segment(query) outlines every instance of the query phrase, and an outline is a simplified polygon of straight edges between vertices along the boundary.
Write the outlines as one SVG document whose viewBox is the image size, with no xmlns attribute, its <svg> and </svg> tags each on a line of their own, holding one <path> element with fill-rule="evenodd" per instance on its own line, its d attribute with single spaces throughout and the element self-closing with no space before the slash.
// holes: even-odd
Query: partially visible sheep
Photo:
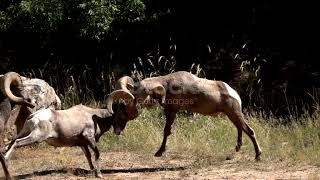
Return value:
<svg viewBox="0 0 320 180">
<path fill-rule="evenodd" d="M 15 124 L 17 133 L 19 133 L 27 117 L 32 113 L 42 108 L 52 107 L 55 109 L 61 109 L 61 101 L 55 92 L 55 91 L 48 83 L 41 79 L 33 78 L 32 79 L 21 76 L 15 72 L 9 72 L 3 75 L 0 75 L 0 88 L 2 92 L 0 95 L 0 134 L 2 133 L 7 122 L 11 112 L 14 105 L 19 105 L 21 106 L 14 116 L 17 118 L 14 120 Z"/>
<path fill-rule="evenodd" d="M 21 76 L 14 76 L 17 74 L 8 73 L 5 75 L 0 75 L 0 86 L 3 93 L 0 93 L 0 135 L 4 130 L 5 126 L 10 116 L 11 111 L 12 109 L 11 104 L 12 102 L 23 105 L 28 106 L 32 108 L 34 107 L 31 103 L 27 101 L 27 99 L 22 97 L 20 98 L 13 95 L 10 89 L 10 86 L 11 82 L 22 90 L 22 81 L 20 77 Z M 11 81 L 8 86 L 8 80 Z"/>
<path fill-rule="evenodd" d="M 117 123 L 122 122 L 121 118 L 127 118 L 127 116 L 115 116 L 119 113 L 116 113 L 112 116 L 109 109 L 94 109 L 80 104 L 65 110 L 55 110 L 52 108 L 43 109 L 36 112 L 29 116 L 22 130 L 19 134 L 16 139 L 12 141 L 8 147 L 4 157 L 8 161 L 14 149 L 20 147 L 45 141 L 50 145 L 57 147 L 63 147 L 80 146 L 82 149 L 89 163 L 90 169 L 95 171 L 96 177 L 102 177 L 99 165 L 99 158 L 100 154 L 96 144 L 103 133 L 109 130 L 112 125 L 117 127 Z M 123 99 L 127 102 L 132 101 L 134 98 L 132 94 L 124 90 L 118 90 L 113 92 L 108 96 L 107 103 L 112 105 L 115 100 Z M 95 166 L 93 165 L 89 148 L 91 148 L 95 154 Z M 10 174 L 7 174 L 7 178 L 9 178 Z"/>
<path fill-rule="evenodd" d="M 135 83 L 134 88 L 132 92 L 135 97 L 135 101 L 143 106 L 146 101 L 150 101 L 150 99 L 156 99 L 163 106 L 166 119 L 162 143 L 159 149 L 154 156 L 161 156 L 165 151 L 167 138 L 171 133 L 171 127 L 176 117 L 177 112 L 181 110 L 186 110 L 206 115 L 212 115 L 221 112 L 227 115 L 228 117 L 237 128 L 238 134 L 237 144 L 235 150 L 239 151 L 242 145 L 242 132 L 244 131 L 249 137 L 253 143 L 256 155 L 255 158 L 258 160 L 262 152 L 256 139 L 254 131 L 246 122 L 243 116 L 240 97 L 237 92 L 224 82 L 211 80 L 200 78 L 188 72 L 182 71 L 177 72 L 162 76 L 157 77 L 147 78 L 139 82 Z"/>
<path fill-rule="evenodd" d="M 41 79 L 33 78 L 32 79 L 21 76 L 15 72 L 9 72 L 3 75 L 0 75 L 0 90 L 1 88 L 0 97 L 0 146 L 4 141 L 4 137 L 3 133 L 8 120 L 11 114 L 12 115 L 17 135 L 20 132 L 28 116 L 32 113 L 42 108 L 46 108 L 51 107 L 55 109 L 61 109 L 61 101 L 55 92 L 55 91 L 48 83 Z M 5 174 L 7 175 L 5 162 L 1 161 L 3 168 L 4 166 Z M 12 109 L 16 106 L 15 110 Z"/>
</svg>

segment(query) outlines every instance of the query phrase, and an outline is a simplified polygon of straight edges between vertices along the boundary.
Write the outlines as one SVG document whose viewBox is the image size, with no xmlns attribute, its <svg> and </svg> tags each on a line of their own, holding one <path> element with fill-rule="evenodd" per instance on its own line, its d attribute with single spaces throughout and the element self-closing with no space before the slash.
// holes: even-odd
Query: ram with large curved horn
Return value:
<svg viewBox="0 0 320 180">
<path fill-rule="evenodd" d="M 0 77 L 0 88 L 2 93 L 0 93 L 0 102 L 1 106 L 0 113 L 5 118 L 1 118 L 0 121 L 4 122 L 4 125 L 8 121 L 9 115 L 4 115 L 4 112 L 9 113 L 13 112 L 13 106 L 20 105 L 19 108 L 12 117 L 17 117 L 13 120 L 16 127 L 17 133 L 20 131 L 28 115 L 29 115 L 39 109 L 43 108 L 52 107 L 55 109 L 61 109 L 61 100 L 57 95 L 54 89 L 45 81 L 41 79 L 33 78 L 28 78 L 21 76 L 15 72 L 8 72 Z M 0 134 L 3 130 L 4 126 L 0 131 Z"/>
<path fill-rule="evenodd" d="M 115 134 L 120 135 L 120 134 L 126 126 L 127 122 L 136 118 L 139 114 L 137 109 L 135 105 L 135 99 L 134 97 L 128 90 L 124 89 L 119 89 L 114 91 L 109 95 L 109 96 L 107 100 L 107 107 L 108 111 L 112 114 L 114 114 L 113 124 L 114 132 Z"/>
<path fill-rule="evenodd" d="M 139 112 L 137 106 L 137 101 L 135 97 L 134 97 L 132 93 L 134 90 L 134 81 L 131 77 L 127 76 L 122 76 L 124 77 L 119 78 L 116 83 L 115 85 L 115 89 L 113 98 L 115 99 L 116 96 L 126 96 L 128 97 L 124 99 L 122 98 L 115 103 L 107 103 L 108 105 L 108 109 L 110 109 L 110 112 L 113 112 L 112 108 L 115 109 L 115 116 L 114 121 L 118 121 L 114 123 L 114 129 L 115 133 L 119 135 L 122 132 L 126 125 L 128 121 L 133 120 L 138 117 L 140 113 Z M 120 90 L 125 90 L 123 91 L 118 91 Z"/>
<path fill-rule="evenodd" d="M 33 78 L 28 78 L 21 76 L 15 72 L 9 72 L 3 75 L 0 75 L 0 87 L 1 91 L 0 96 L 0 142 L 0 147 L 4 143 L 6 134 L 14 134 L 20 132 L 28 116 L 32 113 L 42 108 L 51 107 L 55 109 L 61 109 L 61 101 L 55 92 L 55 91 L 48 83 L 41 79 Z M 12 121 L 15 127 L 12 129 L 16 129 L 16 132 L 12 133 L 3 133 L 3 132 L 8 121 Z"/>
<path fill-rule="evenodd" d="M 15 148 L 45 141 L 50 145 L 57 147 L 64 147 L 81 146 L 86 156 L 91 170 L 94 170 L 96 177 L 102 177 L 99 167 L 99 151 L 96 144 L 99 140 L 99 138 L 113 126 L 115 134 L 119 135 L 122 130 L 120 122 L 126 121 L 128 118 L 125 111 L 121 112 L 126 106 L 115 106 L 113 114 L 112 104 L 121 98 L 125 102 L 129 102 L 135 99 L 132 94 L 126 90 L 121 89 L 111 92 L 107 99 L 107 109 L 101 109 L 93 108 L 80 104 L 64 110 L 55 110 L 51 108 L 42 109 L 30 115 L 25 123 L 21 132 L 9 145 L 7 148 L 4 156 L 0 155 L 0 160 L 3 165 L 4 171 L 7 178 L 11 177 L 7 166 L 7 162 L 9 159 Z M 95 167 L 91 159 L 89 148 L 93 149 L 96 158 Z M 41 128 L 44 126 L 48 128 Z"/>
</svg>

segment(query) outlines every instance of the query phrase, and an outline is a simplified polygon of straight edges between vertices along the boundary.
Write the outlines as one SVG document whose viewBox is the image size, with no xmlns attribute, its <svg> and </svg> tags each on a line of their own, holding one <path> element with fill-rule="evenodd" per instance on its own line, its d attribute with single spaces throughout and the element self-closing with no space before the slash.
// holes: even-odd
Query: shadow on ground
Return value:
<svg viewBox="0 0 320 180">
<path fill-rule="evenodd" d="M 19 175 L 15 176 L 11 176 L 15 179 L 23 179 L 40 176 L 44 176 L 52 174 L 72 174 L 76 176 L 85 176 L 93 174 L 91 170 L 88 170 L 80 168 L 63 168 L 65 169 L 52 170 L 36 171 L 32 173 Z M 148 172 L 167 171 L 178 171 L 187 169 L 187 167 L 154 167 L 152 168 L 140 168 L 120 169 L 109 169 L 101 170 L 102 174 L 125 173 L 129 173 Z M 5 177 L 1 177 L 0 180 L 5 180 Z"/>
</svg>

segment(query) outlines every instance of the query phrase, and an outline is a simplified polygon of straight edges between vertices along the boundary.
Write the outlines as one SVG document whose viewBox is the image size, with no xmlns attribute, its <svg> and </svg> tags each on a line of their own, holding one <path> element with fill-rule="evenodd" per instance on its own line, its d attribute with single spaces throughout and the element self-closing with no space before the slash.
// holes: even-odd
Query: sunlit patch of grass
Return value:
<svg viewBox="0 0 320 180">
<path fill-rule="evenodd" d="M 226 116 L 221 116 L 213 117 L 196 114 L 192 116 L 185 116 L 179 115 L 173 125 L 172 132 L 168 139 L 166 153 L 175 152 L 197 157 L 200 163 L 207 163 L 211 164 L 216 162 L 223 161 L 231 154 L 240 161 L 253 161 L 255 156 L 254 148 L 250 140 L 247 135 L 243 132 L 243 145 L 240 153 L 235 153 L 235 148 L 237 137 L 237 130 Z M 302 123 L 296 122 L 286 125 L 281 125 L 274 123 L 272 119 L 263 119 L 259 117 L 247 117 L 247 122 L 255 131 L 256 137 L 263 151 L 262 158 L 262 162 L 282 162 L 303 163 L 315 165 L 319 165 L 320 161 L 320 133 L 319 129 L 320 123 L 318 119 L 308 118 L 303 119 Z M 119 136 L 113 135 L 112 131 L 108 132 L 102 139 L 101 146 L 105 147 L 109 150 L 126 151 L 143 151 L 149 153 L 155 153 L 160 146 L 162 141 L 164 124 L 165 120 L 161 113 L 160 109 L 153 109 L 155 110 L 145 111 L 136 119 L 128 123 L 123 135 Z"/>
<path fill-rule="evenodd" d="M 163 119 L 158 114 L 159 112 L 155 110 L 150 111 L 144 111 L 138 118 L 133 120 L 128 123 L 125 129 L 120 136 L 113 135 L 113 128 L 103 136 L 100 143 L 101 147 L 105 147 L 109 150 L 114 150 L 118 151 L 122 150 L 127 151 L 151 151 L 156 149 L 161 142 L 162 138 L 162 131 Z"/>
<path fill-rule="evenodd" d="M 263 156 L 266 161 L 290 161 L 296 163 L 300 163 L 302 162 L 317 165 L 315 164 L 319 164 L 320 160 L 319 156 L 320 152 L 320 148 L 319 144 L 320 139 L 319 132 L 319 126 L 320 124 L 318 119 L 306 118 L 299 122 L 293 122 L 289 125 L 274 125 L 266 120 L 258 120 L 257 118 L 253 118 L 255 123 L 253 127 L 255 128 L 258 138 L 259 136 L 260 143 L 263 148 L 264 154 Z"/>
</svg>

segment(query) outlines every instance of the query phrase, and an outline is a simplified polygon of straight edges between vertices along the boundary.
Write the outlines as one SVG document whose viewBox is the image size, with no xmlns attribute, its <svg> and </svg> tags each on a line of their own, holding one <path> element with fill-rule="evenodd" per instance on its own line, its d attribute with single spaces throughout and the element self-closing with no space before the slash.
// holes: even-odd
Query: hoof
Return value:
<svg viewBox="0 0 320 180">
<path fill-rule="evenodd" d="M 260 161 L 261 159 L 260 154 L 261 156 L 262 152 L 260 150 L 258 154 L 257 152 L 255 159 L 256 161 Z"/>
<path fill-rule="evenodd" d="M 103 178 L 103 176 L 100 171 L 99 173 L 97 172 L 96 171 L 95 176 L 98 178 Z"/>
<path fill-rule="evenodd" d="M 241 145 L 237 145 L 235 148 L 236 152 L 239 152 L 241 148 Z"/>
<path fill-rule="evenodd" d="M 261 157 L 259 156 L 257 157 L 255 157 L 256 162 L 257 161 L 260 161 L 261 159 Z"/>
<path fill-rule="evenodd" d="M 156 152 L 154 156 L 157 157 L 161 157 L 163 154 L 163 152 L 161 151 L 157 151 L 159 152 Z"/>
<path fill-rule="evenodd" d="M 4 178 L 7 180 L 13 180 L 14 178 L 9 174 L 5 174 L 6 177 Z"/>
<path fill-rule="evenodd" d="M 235 158 L 235 154 L 233 153 L 231 153 L 226 156 L 226 160 L 231 160 Z"/>
<path fill-rule="evenodd" d="M 234 158 L 230 156 L 228 156 L 227 155 L 226 160 L 232 160 Z"/>
</svg>

